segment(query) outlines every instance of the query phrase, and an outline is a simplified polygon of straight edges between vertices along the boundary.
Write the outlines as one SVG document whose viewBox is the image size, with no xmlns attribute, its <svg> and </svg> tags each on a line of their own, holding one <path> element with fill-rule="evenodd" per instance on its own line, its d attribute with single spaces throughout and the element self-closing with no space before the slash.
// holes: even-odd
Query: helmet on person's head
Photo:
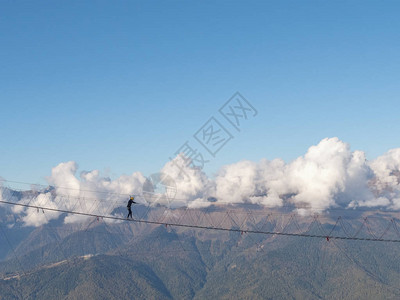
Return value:
<svg viewBox="0 0 400 300">
<path fill-rule="evenodd" d="M 130 196 L 130 200 L 134 200 L 134 197 L 132 196 Z"/>
</svg>

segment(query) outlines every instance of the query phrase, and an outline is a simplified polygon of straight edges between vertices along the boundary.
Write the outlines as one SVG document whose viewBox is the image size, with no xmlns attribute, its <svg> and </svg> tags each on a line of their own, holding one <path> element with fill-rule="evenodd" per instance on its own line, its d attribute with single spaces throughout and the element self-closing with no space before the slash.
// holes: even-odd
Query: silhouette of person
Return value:
<svg viewBox="0 0 400 300">
<path fill-rule="evenodd" d="M 136 201 L 135 203 L 134 198 L 135 197 L 131 196 L 128 202 L 127 207 L 128 211 L 128 215 L 127 218 L 129 218 L 129 216 L 132 220 L 132 212 L 131 207 L 134 202 L 136 205 Z"/>
</svg>

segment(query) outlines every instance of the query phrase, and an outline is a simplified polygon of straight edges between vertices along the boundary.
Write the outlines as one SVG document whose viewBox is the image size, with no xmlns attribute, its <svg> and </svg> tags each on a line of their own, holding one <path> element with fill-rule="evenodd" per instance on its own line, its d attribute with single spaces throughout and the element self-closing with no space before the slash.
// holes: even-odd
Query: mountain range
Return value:
<svg viewBox="0 0 400 300">
<path fill-rule="evenodd" d="M 400 243 L 354 240 L 344 240 L 268 234 L 256 234 L 238 231 L 222 231 L 147 224 L 126 221 L 114 222 L 104 219 L 89 218 L 79 223 L 64 224 L 64 215 L 39 227 L 26 227 L 12 215 L 0 206 L 0 299 L 400 299 Z M 397 214 L 366 212 L 345 223 L 348 231 L 356 232 L 365 217 L 369 217 L 369 226 L 363 229 L 365 237 L 372 228 L 377 232 L 384 232 L 386 224 L 395 219 Z M 336 219 L 328 215 L 321 219 L 318 226 L 311 221 L 298 224 L 310 235 L 320 234 L 320 230 L 332 231 L 331 236 L 341 236 L 345 228 L 334 225 Z M 279 221 L 283 217 L 290 221 L 290 215 L 276 213 L 276 217 L 271 219 L 261 218 L 253 221 L 253 225 L 272 232 L 282 231 L 282 225 Z M 208 212 L 210 219 L 219 217 Z"/>
</svg>

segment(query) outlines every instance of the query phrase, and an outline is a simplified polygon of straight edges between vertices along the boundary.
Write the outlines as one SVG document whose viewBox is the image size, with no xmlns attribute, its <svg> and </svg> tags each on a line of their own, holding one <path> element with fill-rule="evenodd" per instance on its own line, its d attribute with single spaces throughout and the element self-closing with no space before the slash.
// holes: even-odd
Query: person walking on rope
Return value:
<svg viewBox="0 0 400 300">
<path fill-rule="evenodd" d="M 134 202 L 135 204 L 138 203 L 134 201 L 134 197 L 132 196 L 131 195 L 127 205 L 128 213 L 127 219 L 128 218 L 130 217 L 132 220 L 132 213 L 131 206 Z"/>
</svg>

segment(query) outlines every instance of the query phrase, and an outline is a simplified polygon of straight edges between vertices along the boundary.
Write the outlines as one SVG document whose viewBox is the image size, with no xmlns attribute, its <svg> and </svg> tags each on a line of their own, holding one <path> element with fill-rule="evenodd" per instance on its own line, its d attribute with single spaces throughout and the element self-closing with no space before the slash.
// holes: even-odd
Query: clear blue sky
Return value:
<svg viewBox="0 0 400 300">
<path fill-rule="evenodd" d="M 257 117 L 249 121 L 204 169 L 210 174 L 223 165 L 245 159 L 254 160 L 280 158 L 290 161 L 324 138 L 336 136 L 350 144 L 353 150 L 364 150 L 370 159 L 399 146 L 400 113 L 400 2 L 394 1 L 97 1 L 14 1 L 2 0 L 0 6 L 0 176 L 10 180 L 42 182 L 54 166 L 63 161 L 75 160 L 82 170 L 109 170 L 111 177 L 140 171 L 147 175 L 159 170 L 173 153 L 205 123 L 234 92 L 240 91 L 258 111 Z"/>
</svg>

